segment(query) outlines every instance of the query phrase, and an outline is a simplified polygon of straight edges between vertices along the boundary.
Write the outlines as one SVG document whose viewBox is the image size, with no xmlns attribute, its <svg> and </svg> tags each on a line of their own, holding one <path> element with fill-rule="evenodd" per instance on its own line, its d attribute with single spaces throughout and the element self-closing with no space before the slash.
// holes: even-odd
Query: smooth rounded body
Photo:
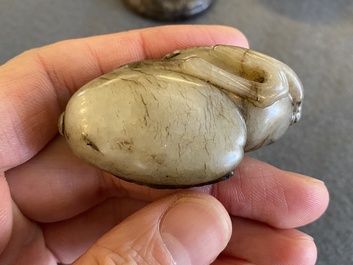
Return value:
<svg viewBox="0 0 353 265">
<path fill-rule="evenodd" d="M 102 79 L 93 82 L 73 96 L 68 105 L 64 116 L 65 130 L 65 135 L 72 149 L 79 157 L 96 166 L 124 179 L 138 183 L 153 186 L 190 186 L 202 183 L 209 183 L 221 178 L 234 169 L 241 160 L 246 139 L 246 128 L 244 120 L 235 104 L 221 91 L 204 82 L 181 74 L 168 71 L 161 71 L 157 74 L 152 70 L 137 71 L 127 69 L 115 71 Z"/>
</svg>

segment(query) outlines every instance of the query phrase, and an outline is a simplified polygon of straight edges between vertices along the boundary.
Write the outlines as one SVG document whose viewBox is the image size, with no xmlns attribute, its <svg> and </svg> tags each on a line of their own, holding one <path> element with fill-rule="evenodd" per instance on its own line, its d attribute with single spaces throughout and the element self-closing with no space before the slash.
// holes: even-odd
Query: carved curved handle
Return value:
<svg viewBox="0 0 353 265">
<path fill-rule="evenodd" d="M 249 101 L 258 107 L 263 108 L 267 107 L 271 105 L 282 98 L 290 96 L 293 104 L 293 110 L 292 123 L 299 121 L 301 114 L 301 106 L 303 99 L 303 88 L 300 80 L 292 69 L 283 63 L 271 57 L 255 51 L 241 47 L 221 45 L 214 46 L 194 47 L 175 51 L 165 56 L 162 60 L 137 62 L 128 65 L 129 69 L 147 67 L 151 69 L 160 69 L 183 73 L 200 79 L 212 84 L 216 87 L 236 95 Z"/>
</svg>

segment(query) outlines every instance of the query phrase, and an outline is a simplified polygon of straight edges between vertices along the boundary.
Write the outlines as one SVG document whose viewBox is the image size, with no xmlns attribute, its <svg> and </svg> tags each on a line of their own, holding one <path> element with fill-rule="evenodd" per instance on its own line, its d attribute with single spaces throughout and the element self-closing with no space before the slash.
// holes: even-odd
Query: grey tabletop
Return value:
<svg viewBox="0 0 353 265">
<path fill-rule="evenodd" d="M 302 80 L 305 90 L 304 114 L 301 121 L 290 129 L 286 135 L 277 143 L 255 152 L 251 155 L 286 170 L 298 172 L 318 178 L 326 182 L 331 195 L 331 203 L 325 215 L 315 223 L 301 228 L 314 237 L 318 247 L 319 255 L 317 265 L 353 264 L 353 191 L 353 136 L 353 2 L 349 0 L 294 1 L 290 0 L 275 1 L 271 0 L 249 0 L 245 1 L 235 0 L 230 1 L 218 0 L 208 11 L 201 15 L 179 23 L 196 24 L 221 24 L 236 27 L 245 33 L 252 48 L 281 60 L 291 66 Z M 28 49 L 67 39 L 115 32 L 166 24 L 143 18 L 127 10 L 121 0 L 85 0 L 65 1 L 43 0 L 0 0 L 0 64 Z"/>
</svg>

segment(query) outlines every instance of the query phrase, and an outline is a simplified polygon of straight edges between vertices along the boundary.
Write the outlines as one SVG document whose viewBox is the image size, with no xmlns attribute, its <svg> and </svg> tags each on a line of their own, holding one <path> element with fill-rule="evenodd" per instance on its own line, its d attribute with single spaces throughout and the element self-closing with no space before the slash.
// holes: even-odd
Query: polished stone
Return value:
<svg viewBox="0 0 353 265">
<path fill-rule="evenodd" d="M 203 185 L 221 180 L 230 175 L 243 158 L 244 151 L 254 150 L 274 142 L 284 135 L 290 125 L 300 119 L 303 96 L 302 84 L 296 75 L 288 66 L 266 55 L 241 47 L 218 45 L 189 48 L 176 51 L 159 60 L 149 60 L 127 64 L 86 84 L 73 95 L 59 121 L 59 130 L 65 137 L 74 153 L 89 163 L 118 177 L 133 182 L 154 187 L 171 188 L 179 188 Z"/>
</svg>

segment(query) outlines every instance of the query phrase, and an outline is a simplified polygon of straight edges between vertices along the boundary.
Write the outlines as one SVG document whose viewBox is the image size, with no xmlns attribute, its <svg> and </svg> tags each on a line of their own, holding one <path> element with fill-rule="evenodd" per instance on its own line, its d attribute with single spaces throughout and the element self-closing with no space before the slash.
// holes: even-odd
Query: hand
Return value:
<svg viewBox="0 0 353 265">
<path fill-rule="evenodd" d="M 138 60 L 159 58 L 171 51 L 189 46 L 223 44 L 247 46 L 247 42 L 243 35 L 235 29 L 219 26 L 167 26 L 62 42 L 25 52 L 0 67 L 0 254 L 0 264 L 99 264 L 176 264 L 250 264 L 314 264 L 316 259 L 316 249 L 312 238 L 293 228 L 312 222 L 324 212 L 328 203 L 328 193 L 322 182 L 302 175 L 283 171 L 251 158 L 245 158 L 229 180 L 212 185 L 179 192 L 153 189 L 125 182 L 89 166 L 81 161 L 72 154 L 62 137 L 57 136 L 57 119 L 73 92 L 90 80 L 125 63 Z"/>
</svg>

